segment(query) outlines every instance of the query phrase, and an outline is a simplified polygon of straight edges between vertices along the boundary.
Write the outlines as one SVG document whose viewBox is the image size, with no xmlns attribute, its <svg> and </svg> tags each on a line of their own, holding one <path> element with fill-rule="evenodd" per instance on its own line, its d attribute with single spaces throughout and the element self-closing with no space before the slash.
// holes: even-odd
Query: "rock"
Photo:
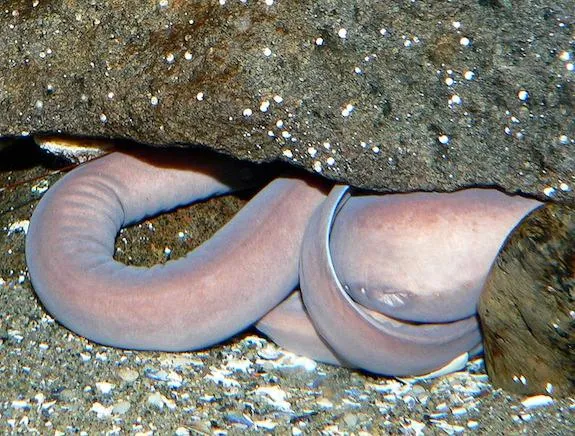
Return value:
<svg viewBox="0 0 575 436">
<path fill-rule="evenodd" d="M 533 8 L 533 2 L 481 1 L 376 2 L 372 0 L 199 1 L 193 0 L 144 2 L 136 0 L 110 0 L 106 2 L 9 2 L 0 13 L 0 137 L 48 133 L 123 138 L 154 145 L 203 145 L 253 161 L 283 160 L 356 186 L 386 191 L 451 190 L 470 185 L 498 185 L 511 192 L 520 191 L 545 199 L 573 202 L 575 195 L 570 183 L 574 165 L 572 150 L 575 141 L 572 30 L 573 0 L 542 0 Z"/>
<path fill-rule="evenodd" d="M 485 360 L 489 376 L 494 385 L 522 395 L 544 394 L 567 395 L 575 393 L 575 208 L 553 204 L 547 204 L 524 219 L 506 242 L 492 268 L 479 304 L 479 313 L 484 335 Z"/>
</svg>

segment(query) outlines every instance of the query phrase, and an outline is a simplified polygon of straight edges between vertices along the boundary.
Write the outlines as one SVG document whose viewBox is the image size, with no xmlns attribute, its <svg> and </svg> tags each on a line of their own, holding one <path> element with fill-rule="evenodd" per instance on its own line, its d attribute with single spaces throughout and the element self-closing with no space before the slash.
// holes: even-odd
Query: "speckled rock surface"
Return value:
<svg viewBox="0 0 575 436">
<path fill-rule="evenodd" d="M 575 143 L 573 46 L 574 0 L 512 1 L 411 1 L 377 2 L 372 0 L 168 1 L 113 0 L 98 2 L 71 2 L 14 0 L 3 6 L 0 18 L 0 136 L 45 132 L 128 138 L 148 144 L 200 144 L 253 160 L 281 159 L 354 185 L 386 191 L 445 190 L 476 184 L 496 184 L 510 191 L 518 190 L 544 198 L 573 201 L 572 174 L 575 167 L 571 150 Z"/>
<path fill-rule="evenodd" d="M 519 394 L 545 394 L 552 392 L 557 395 L 575 395 L 575 247 L 573 243 L 575 236 L 575 209 L 571 207 L 549 204 L 526 217 L 506 243 L 493 266 L 480 300 L 479 311 L 484 337 L 484 345 L 488 372 L 494 385 Z"/>
<path fill-rule="evenodd" d="M 0 161 L 0 434 L 116 434 L 231 435 L 271 433 L 283 434 L 368 435 L 522 434 L 567 435 L 575 426 L 575 398 L 554 399 L 548 396 L 522 397 L 509 395 L 490 386 L 481 359 L 475 360 L 465 370 L 430 382 L 384 378 L 320 364 L 289 354 L 251 332 L 208 350 L 192 353 L 134 352 L 99 346 L 71 333 L 48 316 L 36 299 L 30 284 L 24 259 L 25 232 L 32 210 L 43 193 L 60 175 L 43 176 L 48 170 L 35 165 L 32 148 L 10 156 L 20 167 L 6 169 L 6 159 Z M 118 239 L 116 257 L 128 263 L 146 265 L 180 256 L 214 232 L 246 200 L 228 197 L 152 219 L 123 231 Z"/>
</svg>

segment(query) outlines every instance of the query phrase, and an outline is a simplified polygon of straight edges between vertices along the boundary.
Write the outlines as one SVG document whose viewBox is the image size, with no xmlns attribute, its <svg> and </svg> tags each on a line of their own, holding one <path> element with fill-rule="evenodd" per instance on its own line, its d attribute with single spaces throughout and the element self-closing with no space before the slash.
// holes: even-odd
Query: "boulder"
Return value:
<svg viewBox="0 0 575 436">
<path fill-rule="evenodd" d="M 47 133 L 128 139 L 152 145 L 206 146 L 240 158 L 258 161 L 282 160 L 346 183 L 379 191 L 452 190 L 473 185 L 497 185 L 512 193 L 518 191 L 541 198 L 570 203 L 575 198 L 571 184 L 575 130 L 573 111 L 575 96 L 572 43 L 573 0 L 509 1 L 483 0 L 396 2 L 325 0 L 159 0 L 152 2 L 117 0 L 98 2 L 13 0 L 4 5 L 0 17 L 0 137 Z"/>
<path fill-rule="evenodd" d="M 524 219 L 508 239 L 493 266 L 480 301 L 479 311 L 484 337 L 485 359 L 488 373 L 494 386 L 523 395 L 534 394 L 574 395 L 575 388 L 575 208 L 553 204 L 547 204 Z"/>
</svg>

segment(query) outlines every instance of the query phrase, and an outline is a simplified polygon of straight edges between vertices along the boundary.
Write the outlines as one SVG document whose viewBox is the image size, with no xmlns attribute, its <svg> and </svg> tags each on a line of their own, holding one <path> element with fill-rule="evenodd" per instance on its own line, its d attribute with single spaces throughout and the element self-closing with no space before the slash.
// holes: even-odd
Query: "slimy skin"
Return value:
<svg viewBox="0 0 575 436">
<path fill-rule="evenodd" d="M 451 193 L 419 192 L 388 195 L 369 195 L 348 197 L 335 218 L 330 239 L 330 246 L 335 270 L 346 291 L 357 302 L 373 310 L 395 318 L 413 322 L 449 322 L 475 316 L 480 295 L 491 265 L 507 235 L 522 218 L 541 203 L 524 197 L 507 195 L 494 189 L 467 189 Z"/>
<path fill-rule="evenodd" d="M 183 258 L 150 268 L 127 266 L 113 259 L 115 237 L 121 227 L 183 204 L 223 193 L 242 183 L 236 163 L 226 164 L 200 154 L 167 154 L 162 149 L 163 154 L 150 152 L 147 156 L 165 161 L 158 165 L 124 153 L 113 153 L 74 170 L 54 185 L 41 200 L 32 217 L 26 243 L 27 262 L 34 289 L 45 307 L 56 319 L 71 330 L 98 343 L 125 348 L 175 351 L 204 348 L 224 340 L 251 325 L 286 297 L 297 284 L 298 258 L 304 230 L 311 215 L 326 197 L 319 188 L 302 179 L 279 178 L 273 181 L 211 239 Z"/>
<path fill-rule="evenodd" d="M 305 308 L 300 291 L 294 291 L 282 302 L 257 322 L 255 327 L 279 345 L 295 353 L 306 356 L 315 360 L 334 365 L 351 367 L 351 365 L 338 356 L 318 333 Z"/>
<path fill-rule="evenodd" d="M 115 236 L 122 227 L 173 208 L 245 186 L 246 180 L 238 162 L 220 160 L 205 154 L 162 150 L 134 155 L 118 151 L 74 170 L 55 184 L 38 204 L 27 232 L 26 255 L 32 284 L 46 309 L 67 328 L 98 343 L 124 348 L 174 351 L 200 349 L 216 344 L 253 325 L 285 347 L 322 361 L 388 375 L 416 375 L 434 371 L 477 346 L 481 338 L 475 314 L 478 293 L 501 242 L 519 219 L 540 203 L 487 190 L 466 190 L 453 194 L 397 194 L 349 198 L 348 187 L 336 186 L 326 198 L 325 186 L 311 180 L 284 177 L 273 180 L 212 238 L 183 258 L 150 268 L 126 266 L 113 259 Z M 302 293 L 292 292 L 300 280 Z"/>
<path fill-rule="evenodd" d="M 330 247 L 330 239 L 353 238 L 354 234 L 335 235 L 331 232 L 344 231 L 336 222 L 345 209 L 349 194 L 347 186 L 336 186 L 318 211 L 314 214 L 306 230 L 300 260 L 300 282 L 305 306 L 319 334 L 330 346 L 338 357 L 354 366 L 379 374 L 408 375 L 423 374 L 443 366 L 460 354 L 470 350 L 480 343 L 481 337 L 477 319 L 473 316 L 452 322 L 417 324 L 404 322 L 362 306 L 348 295 L 336 272 Z M 424 235 L 426 230 L 424 223 L 413 221 L 407 230 L 419 235 L 419 244 L 415 244 L 411 249 L 431 249 L 436 241 L 434 237 L 426 239 Z M 425 301 L 437 305 L 446 298 L 441 293 L 452 294 L 451 287 L 441 289 Z M 361 221 L 351 221 L 343 214 L 343 227 L 361 225 Z M 388 232 L 381 235 L 380 241 L 388 237 L 401 239 L 401 233 Z M 447 227 L 459 232 L 458 226 L 467 224 L 456 219 Z M 357 250 L 351 250 L 353 254 L 366 260 L 360 241 Z M 385 251 L 378 256 L 378 260 L 385 263 Z M 391 220 L 393 224 L 401 227 L 404 222 Z M 518 219 L 530 209 L 526 206 L 522 213 L 518 213 Z M 434 256 L 450 255 L 439 250 Z M 405 265 L 393 263 L 400 270 Z M 462 191 L 464 196 L 477 194 Z M 376 215 L 369 218 L 376 221 L 380 218 Z M 350 214 L 357 217 L 357 209 Z M 360 269 L 358 276 L 365 279 Z M 344 255 L 343 251 L 338 251 L 338 256 Z M 482 206 L 490 209 L 489 203 Z M 308 268 L 313 263 L 317 268 Z M 452 318 L 452 314 L 448 314 L 446 318 Z M 538 206 L 532 203 L 531 208 Z M 423 218 L 429 217 L 424 213 Z"/>
</svg>

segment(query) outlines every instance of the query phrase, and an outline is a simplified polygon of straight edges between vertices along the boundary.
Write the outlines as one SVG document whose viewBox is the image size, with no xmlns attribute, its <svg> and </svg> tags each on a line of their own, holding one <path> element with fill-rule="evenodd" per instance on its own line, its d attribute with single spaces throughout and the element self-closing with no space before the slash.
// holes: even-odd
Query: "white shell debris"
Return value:
<svg viewBox="0 0 575 436">
<path fill-rule="evenodd" d="M 551 405 L 554 401 L 552 397 L 545 395 L 536 395 L 534 396 L 528 397 L 520 401 L 525 408 L 529 409 Z"/>
<path fill-rule="evenodd" d="M 465 427 L 458 425 L 454 425 L 450 424 L 445 421 L 439 421 L 431 420 L 431 421 L 434 425 L 442 430 L 449 435 L 459 434 L 464 432 L 466 430 Z"/>
<path fill-rule="evenodd" d="M 191 366 L 200 368 L 204 366 L 204 362 L 190 355 L 169 355 L 171 356 L 161 359 L 160 362 L 161 366 L 165 366 L 172 367 L 177 369 Z"/>
<path fill-rule="evenodd" d="M 258 351 L 258 357 L 259 355 L 262 359 L 269 360 L 275 360 L 281 357 L 282 353 L 278 348 L 270 344 L 269 343 L 266 347 Z"/>
<path fill-rule="evenodd" d="M 214 367 L 210 367 L 210 374 L 205 376 L 205 379 L 212 381 L 217 384 L 220 384 L 225 387 L 240 387 L 240 383 L 236 380 L 228 377 L 227 376 L 231 375 L 232 371 L 222 369 L 218 369 Z"/>
<path fill-rule="evenodd" d="M 400 380 L 407 382 L 411 382 L 421 380 L 426 380 L 446 375 L 464 369 L 469 360 L 469 354 L 466 352 L 458 356 L 448 363 L 443 367 L 424 375 L 412 377 L 396 377 Z"/>
<path fill-rule="evenodd" d="M 131 383 L 138 379 L 139 375 L 139 374 L 136 370 L 129 368 L 121 368 L 118 372 L 119 377 L 126 382 Z"/>
<path fill-rule="evenodd" d="M 263 338 L 259 336 L 253 335 L 249 335 L 242 339 L 241 344 L 247 346 L 254 345 L 259 348 L 263 348 L 269 344 L 270 343 Z"/>
<path fill-rule="evenodd" d="M 114 389 L 115 385 L 111 383 L 107 382 L 98 382 L 95 384 L 98 391 L 99 391 L 103 394 L 106 395 L 110 393 Z"/>
<path fill-rule="evenodd" d="M 415 420 L 409 419 L 407 424 L 402 424 L 402 428 L 403 428 L 405 432 L 404 434 L 416 436 L 422 436 L 426 433 L 422 430 L 424 430 L 426 426 L 424 423 Z"/>
<path fill-rule="evenodd" d="M 272 406 L 279 410 L 286 411 L 291 411 L 291 404 L 284 399 L 287 397 L 287 393 L 280 388 L 276 386 L 267 386 L 265 387 L 260 387 L 253 391 L 256 395 L 260 395 Z"/>
<path fill-rule="evenodd" d="M 8 329 L 7 332 L 8 336 L 14 341 L 18 343 L 22 341 L 24 338 L 21 331 L 13 329 Z"/>
<path fill-rule="evenodd" d="M 31 408 L 31 404 L 28 401 L 24 400 L 15 400 L 11 402 L 11 407 L 18 410 L 28 410 Z"/>
<path fill-rule="evenodd" d="M 90 411 L 95 412 L 98 418 L 101 419 L 109 418 L 112 414 L 113 408 L 113 406 L 107 407 L 103 406 L 101 403 L 97 402 L 92 405 Z"/>
<path fill-rule="evenodd" d="M 30 222 L 29 220 L 21 220 L 13 223 L 9 226 L 7 235 L 10 235 L 14 233 L 18 233 L 22 232 L 25 234 L 27 233 Z"/>
<path fill-rule="evenodd" d="M 225 363 L 225 368 L 233 372 L 237 371 L 245 373 L 251 372 L 253 366 L 252 362 L 246 359 L 241 359 L 231 358 Z"/>
<path fill-rule="evenodd" d="M 333 402 L 326 398 L 322 397 L 317 400 L 316 403 L 318 406 L 324 409 L 330 409 L 334 407 L 334 406 Z"/>
<path fill-rule="evenodd" d="M 112 413 L 115 415 L 122 415 L 128 412 L 131 407 L 131 403 L 130 402 L 125 400 L 122 400 L 118 402 L 113 406 Z"/>
<path fill-rule="evenodd" d="M 49 184 L 48 180 L 41 180 L 37 182 L 39 183 L 34 184 L 31 188 L 31 192 L 34 194 L 38 195 L 42 194 L 48 190 L 50 184 Z"/>
<path fill-rule="evenodd" d="M 277 426 L 278 424 L 268 419 L 264 420 L 253 421 L 253 422 L 256 428 L 259 428 L 267 430 L 274 430 Z"/>
<path fill-rule="evenodd" d="M 382 384 L 377 384 L 369 383 L 365 386 L 374 390 L 379 393 L 386 394 L 391 393 L 396 395 L 400 395 L 407 390 L 411 390 L 411 386 L 409 384 L 401 383 L 395 380 L 384 381 Z"/>
<path fill-rule="evenodd" d="M 183 379 L 181 375 L 171 370 L 170 371 L 151 369 L 147 369 L 145 372 L 146 377 L 158 381 L 165 382 L 169 388 L 177 388 L 181 387 L 183 383 Z"/>
<path fill-rule="evenodd" d="M 170 410 L 175 410 L 176 406 L 175 402 L 171 400 L 157 392 L 156 392 L 149 395 L 147 399 L 147 403 L 155 407 L 161 411 L 165 406 Z"/>
<path fill-rule="evenodd" d="M 261 365 L 265 368 L 272 368 L 281 370 L 289 369 L 302 368 L 308 371 L 314 371 L 317 367 L 318 363 L 311 359 L 286 351 L 280 350 L 278 356 L 275 357 L 269 352 L 263 354 L 269 356 L 257 360 L 256 363 Z"/>
</svg>

